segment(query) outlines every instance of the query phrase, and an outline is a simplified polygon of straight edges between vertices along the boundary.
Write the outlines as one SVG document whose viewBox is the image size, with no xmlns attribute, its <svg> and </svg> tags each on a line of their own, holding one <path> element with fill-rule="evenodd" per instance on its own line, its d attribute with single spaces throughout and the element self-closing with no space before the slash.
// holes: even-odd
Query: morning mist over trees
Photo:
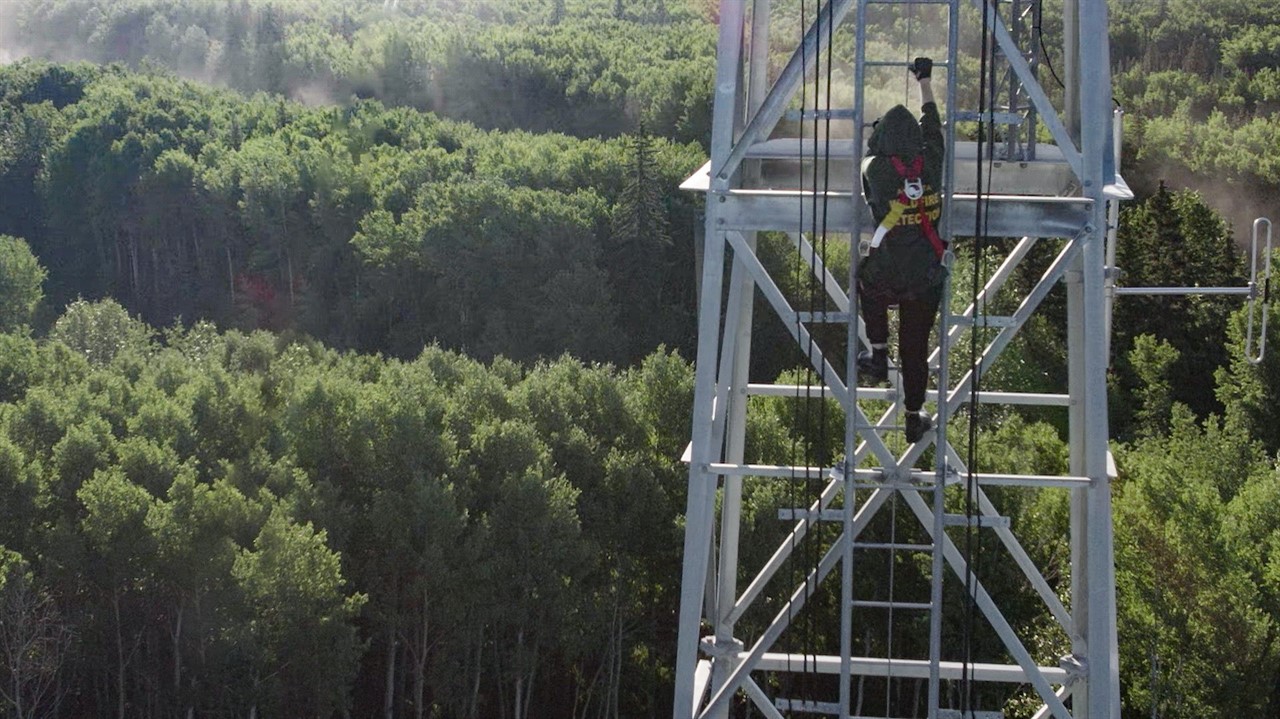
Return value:
<svg viewBox="0 0 1280 719">
<path fill-rule="evenodd" d="M 659 717 L 670 710 L 693 370 L 700 197 L 676 189 L 707 157 L 718 3 L 708 0 L 14 0 L 0 5 L 0 497 L 0 711 L 5 717 Z M 1244 306 L 1235 298 L 1127 298 L 1116 305 L 1111 404 L 1121 673 L 1125 717 L 1280 716 L 1280 357 L 1280 317 L 1271 316 L 1268 357 L 1257 367 L 1244 361 Z M 1139 195 L 1121 211 L 1119 263 L 1131 285 L 1243 285 L 1249 267 L 1240 249 L 1254 215 L 1280 220 L 1280 1 L 1117 0 L 1110 5 L 1116 97 L 1126 112 L 1124 176 Z M 994 413 L 978 433 L 985 471 L 1055 474 L 1066 464 L 1065 415 L 1042 409 Z M 1000 496 L 1039 565 L 1061 568 L 1055 590 L 1069 591 L 1066 494 Z M 1042 391 L 1066 374 L 1061 323 L 1038 319 L 1019 339 L 1001 382 L 1020 391 Z M 795 448 L 797 400 L 757 397 L 747 461 L 785 462 Z M 779 536 L 780 489 L 754 488 L 743 531 L 762 540 Z M 1032 592 L 1011 576 L 983 579 L 1007 594 L 1010 623 L 1031 637 Z M 758 358 L 752 374 L 769 380 L 793 371 L 799 358 L 780 327 L 777 351 Z M 762 254 L 791 262 L 786 238 L 761 236 Z M 1039 660 L 1056 661 L 1060 647 L 1030 643 Z M 1043 28 L 1051 56 L 1059 28 Z"/>
</svg>

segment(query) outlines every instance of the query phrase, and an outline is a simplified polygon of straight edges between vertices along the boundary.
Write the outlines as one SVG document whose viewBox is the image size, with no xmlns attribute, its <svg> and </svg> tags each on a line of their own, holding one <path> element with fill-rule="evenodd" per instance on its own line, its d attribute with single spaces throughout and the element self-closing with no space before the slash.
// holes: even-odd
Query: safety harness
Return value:
<svg viewBox="0 0 1280 719">
<path fill-rule="evenodd" d="M 871 241 L 871 247 L 877 248 L 891 229 L 897 225 L 902 215 L 906 210 L 915 208 L 919 215 L 921 229 L 933 248 L 939 260 L 943 259 L 947 246 L 940 237 L 929 216 L 926 206 L 926 195 L 922 175 L 924 157 L 920 155 L 914 157 L 909 168 L 897 155 L 890 155 L 889 159 L 903 183 L 897 197 L 890 202 L 889 210 L 877 229 Z"/>
</svg>

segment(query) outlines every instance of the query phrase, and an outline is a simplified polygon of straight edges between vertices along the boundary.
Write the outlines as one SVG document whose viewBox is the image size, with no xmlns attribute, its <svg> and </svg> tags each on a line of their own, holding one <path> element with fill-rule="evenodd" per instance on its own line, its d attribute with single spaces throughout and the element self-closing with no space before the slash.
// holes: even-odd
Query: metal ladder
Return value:
<svg viewBox="0 0 1280 719">
<path fill-rule="evenodd" d="M 966 518 L 947 517 L 943 504 L 946 479 L 946 402 L 939 402 L 935 429 L 935 470 L 931 477 L 916 477 L 907 458 L 918 456 L 908 451 L 897 467 L 884 469 L 879 478 L 865 478 L 856 470 L 860 433 L 882 431 L 891 416 L 900 416 L 900 399 L 876 426 L 859 426 L 858 413 L 849 413 L 846 434 L 844 550 L 842 585 L 840 694 L 838 716 L 854 717 L 854 707 L 863 708 L 863 697 L 854 698 L 853 638 L 859 626 L 873 626 L 880 619 L 883 630 L 885 657 L 868 663 L 883 665 L 885 697 L 883 717 L 889 718 L 906 716 L 903 710 L 892 706 L 894 663 L 919 665 L 921 661 L 895 659 L 893 640 L 895 619 L 905 615 L 914 620 L 923 612 L 928 618 L 929 636 L 927 663 L 927 717 L 937 719 L 940 696 L 942 593 L 944 574 L 942 540 L 946 525 Z M 939 106 L 945 108 L 944 125 L 945 146 L 942 195 L 944 215 L 939 230 L 945 240 L 951 238 L 950 208 L 954 173 L 956 69 L 959 20 L 959 0 L 857 0 L 855 32 L 853 172 L 860 173 L 865 143 L 865 86 L 869 67 L 900 67 L 905 74 L 911 57 L 896 61 L 867 58 L 870 5 L 896 5 L 914 14 L 915 5 L 946 5 L 947 27 L 946 60 L 935 59 L 935 69 L 946 73 L 947 91 Z M 869 492 L 872 502 L 878 493 L 888 492 L 891 533 L 886 542 L 860 541 L 855 535 L 854 516 L 861 495 Z M 929 556 L 929 598 L 901 598 L 894 595 L 893 568 L 901 555 Z M 888 559 L 887 596 L 872 599 L 855 597 L 856 571 L 875 554 Z M 922 525 L 929 521 L 927 542 L 902 542 L 896 534 L 900 498 L 912 506 Z M 950 281 L 944 285 L 938 333 L 942 345 L 936 383 L 943 395 L 947 386 Z M 856 277 L 860 239 L 866 226 L 864 213 L 854 214 L 851 249 L 850 307 L 856 307 Z M 859 336 L 855 311 L 849 330 L 849 376 L 854 377 Z M 853 404 L 858 402 L 857 382 L 849 381 Z M 928 511 L 921 506 L 928 497 Z"/>
</svg>

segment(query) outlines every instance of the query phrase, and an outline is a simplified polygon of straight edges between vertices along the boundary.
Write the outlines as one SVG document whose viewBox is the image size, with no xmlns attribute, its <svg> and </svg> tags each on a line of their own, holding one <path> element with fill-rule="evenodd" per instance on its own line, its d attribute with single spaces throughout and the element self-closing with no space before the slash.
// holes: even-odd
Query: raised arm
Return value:
<svg viewBox="0 0 1280 719">
<path fill-rule="evenodd" d="M 926 166 L 926 175 L 936 189 L 941 186 L 944 149 L 944 142 L 940 114 L 932 91 L 931 82 L 932 60 L 927 57 L 917 57 L 908 68 L 918 81 L 921 101 L 921 114 L 920 123 L 923 137 Z"/>
<path fill-rule="evenodd" d="M 935 103 L 933 92 L 931 88 L 931 78 L 923 78 L 919 80 L 920 95 L 922 106 L 931 103 Z"/>
</svg>

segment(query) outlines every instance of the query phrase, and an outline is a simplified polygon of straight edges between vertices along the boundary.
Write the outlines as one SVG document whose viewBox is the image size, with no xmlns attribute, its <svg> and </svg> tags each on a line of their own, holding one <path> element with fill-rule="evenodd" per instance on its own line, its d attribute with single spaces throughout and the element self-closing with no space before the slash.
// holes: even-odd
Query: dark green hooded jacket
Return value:
<svg viewBox="0 0 1280 719">
<path fill-rule="evenodd" d="M 944 143 L 939 113 L 935 102 L 923 105 L 919 123 L 906 107 L 899 105 L 888 111 L 877 123 L 868 142 L 868 154 L 861 165 L 864 195 L 878 226 L 889 213 L 892 202 L 902 190 L 904 181 L 889 156 L 896 156 L 909 168 L 916 156 L 923 156 L 922 176 L 926 206 L 935 230 L 940 226 L 941 195 Z M 922 296 L 941 287 L 945 274 L 933 245 L 923 231 L 919 210 L 913 206 L 904 212 L 879 245 L 861 260 L 859 275 L 864 290 L 883 295 L 892 300 Z"/>
</svg>

